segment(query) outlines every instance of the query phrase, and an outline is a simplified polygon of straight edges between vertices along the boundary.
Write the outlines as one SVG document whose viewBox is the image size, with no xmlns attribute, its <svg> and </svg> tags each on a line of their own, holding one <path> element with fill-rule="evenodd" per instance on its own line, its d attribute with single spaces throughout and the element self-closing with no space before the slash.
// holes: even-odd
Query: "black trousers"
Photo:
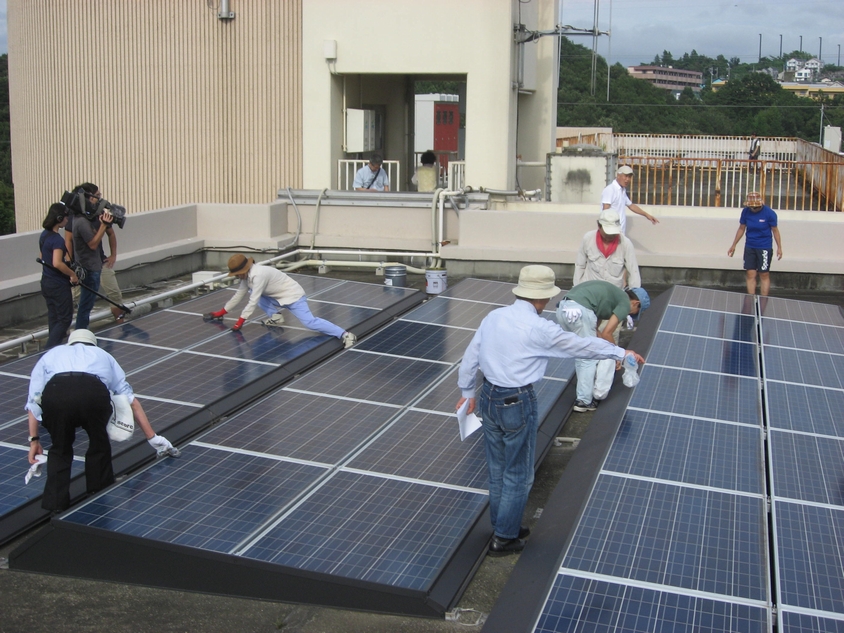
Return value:
<svg viewBox="0 0 844 633">
<path fill-rule="evenodd" d="M 47 383 L 42 394 L 42 424 L 50 434 L 52 443 L 48 453 L 46 482 L 42 500 L 42 508 L 61 512 L 70 506 L 70 484 L 76 428 L 81 427 L 88 433 L 89 443 L 85 461 L 86 487 L 89 493 L 96 492 L 112 484 L 115 480 L 111 460 L 111 447 L 106 428 L 112 409 L 110 395 L 105 385 L 94 375 L 75 372 L 54 375 Z"/>
<path fill-rule="evenodd" d="M 73 314 L 73 308 L 72 289 L 67 279 L 57 279 L 43 275 L 41 281 L 41 291 L 47 305 L 48 313 L 48 324 L 49 336 L 47 341 L 46 348 L 50 348 L 62 343 L 72 322 Z"/>
</svg>

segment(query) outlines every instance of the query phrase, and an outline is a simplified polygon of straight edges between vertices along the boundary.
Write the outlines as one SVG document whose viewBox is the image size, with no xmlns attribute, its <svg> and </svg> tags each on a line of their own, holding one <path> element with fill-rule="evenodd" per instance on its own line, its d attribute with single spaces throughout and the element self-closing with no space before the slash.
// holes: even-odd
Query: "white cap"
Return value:
<svg viewBox="0 0 844 633">
<path fill-rule="evenodd" d="M 628 165 L 621 165 L 617 170 L 617 174 L 620 175 L 633 175 L 633 169 Z"/>
<path fill-rule="evenodd" d="M 77 343 L 81 343 L 94 346 L 97 346 L 97 338 L 90 330 L 84 329 L 79 329 L 72 332 L 68 340 L 68 346 Z"/>
<path fill-rule="evenodd" d="M 599 223 L 604 232 L 609 235 L 617 235 L 621 233 L 621 227 L 620 218 L 618 212 L 611 208 L 609 208 L 602 211 L 599 217 Z"/>
</svg>

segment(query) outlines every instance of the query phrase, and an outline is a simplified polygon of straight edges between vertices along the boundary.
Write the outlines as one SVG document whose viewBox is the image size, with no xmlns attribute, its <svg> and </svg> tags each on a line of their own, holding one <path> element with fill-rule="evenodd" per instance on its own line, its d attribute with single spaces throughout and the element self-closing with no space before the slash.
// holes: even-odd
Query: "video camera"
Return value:
<svg viewBox="0 0 844 633">
<path fill-rule="evenodd" d="M 91 194 L 80 187 L 80 188 L 72 192 L 65 191 L 60 201 L 73 212 L 85 216 L 90 222 L 102 215 L 105 210 L 109 210 L 114 218 L 113 223 L 123 230 L 126 219 L 126 211 L 125 207 L 114 204 L 104 199 L 99 199 L 96 204 L 90 203 Z"/>
</svg>

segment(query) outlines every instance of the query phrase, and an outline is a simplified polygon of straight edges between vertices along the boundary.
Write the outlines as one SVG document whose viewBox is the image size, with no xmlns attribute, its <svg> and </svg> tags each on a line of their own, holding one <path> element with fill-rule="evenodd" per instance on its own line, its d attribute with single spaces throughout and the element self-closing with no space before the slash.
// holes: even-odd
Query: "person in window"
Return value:
<svg viewBox="0 0 844 633">
<path fill-rule="evenodd" d="M 363 167 L 356 173 L 353 184 L 353 188 L 357 191 L 366 191 L 389 192 L 390 188 L 389 176 L 382 166 L 383 162 L 383 157 L 379 154 L 373 154 L 370 159 L 369 164 Z"/>
</svg>

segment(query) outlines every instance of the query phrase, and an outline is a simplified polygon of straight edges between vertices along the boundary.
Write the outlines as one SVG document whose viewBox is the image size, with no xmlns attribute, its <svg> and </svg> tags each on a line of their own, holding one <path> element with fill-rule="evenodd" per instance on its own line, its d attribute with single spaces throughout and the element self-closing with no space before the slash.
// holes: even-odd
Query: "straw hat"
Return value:
<svg viewBox="0 0 844 633">
<path fill-rule="evenodd" d="M 229 276 L 235 276 L 241 274 L 247 273 L 254 263 L 254 258 L 247 258 L 241 254 L 237 254 L 230 257 L 228 261 Z"/>
<path fill-rule="evenodd" d="M 530 265 L 522 268 L 520 272 L 518 286 L 511 291 L 518 297 L 529 299 L 549 299 L 561 292 L 560 288 L 555 285 L 555 275 L 553 270 L 547 266 L 539 265 Z"/>
</svg>

